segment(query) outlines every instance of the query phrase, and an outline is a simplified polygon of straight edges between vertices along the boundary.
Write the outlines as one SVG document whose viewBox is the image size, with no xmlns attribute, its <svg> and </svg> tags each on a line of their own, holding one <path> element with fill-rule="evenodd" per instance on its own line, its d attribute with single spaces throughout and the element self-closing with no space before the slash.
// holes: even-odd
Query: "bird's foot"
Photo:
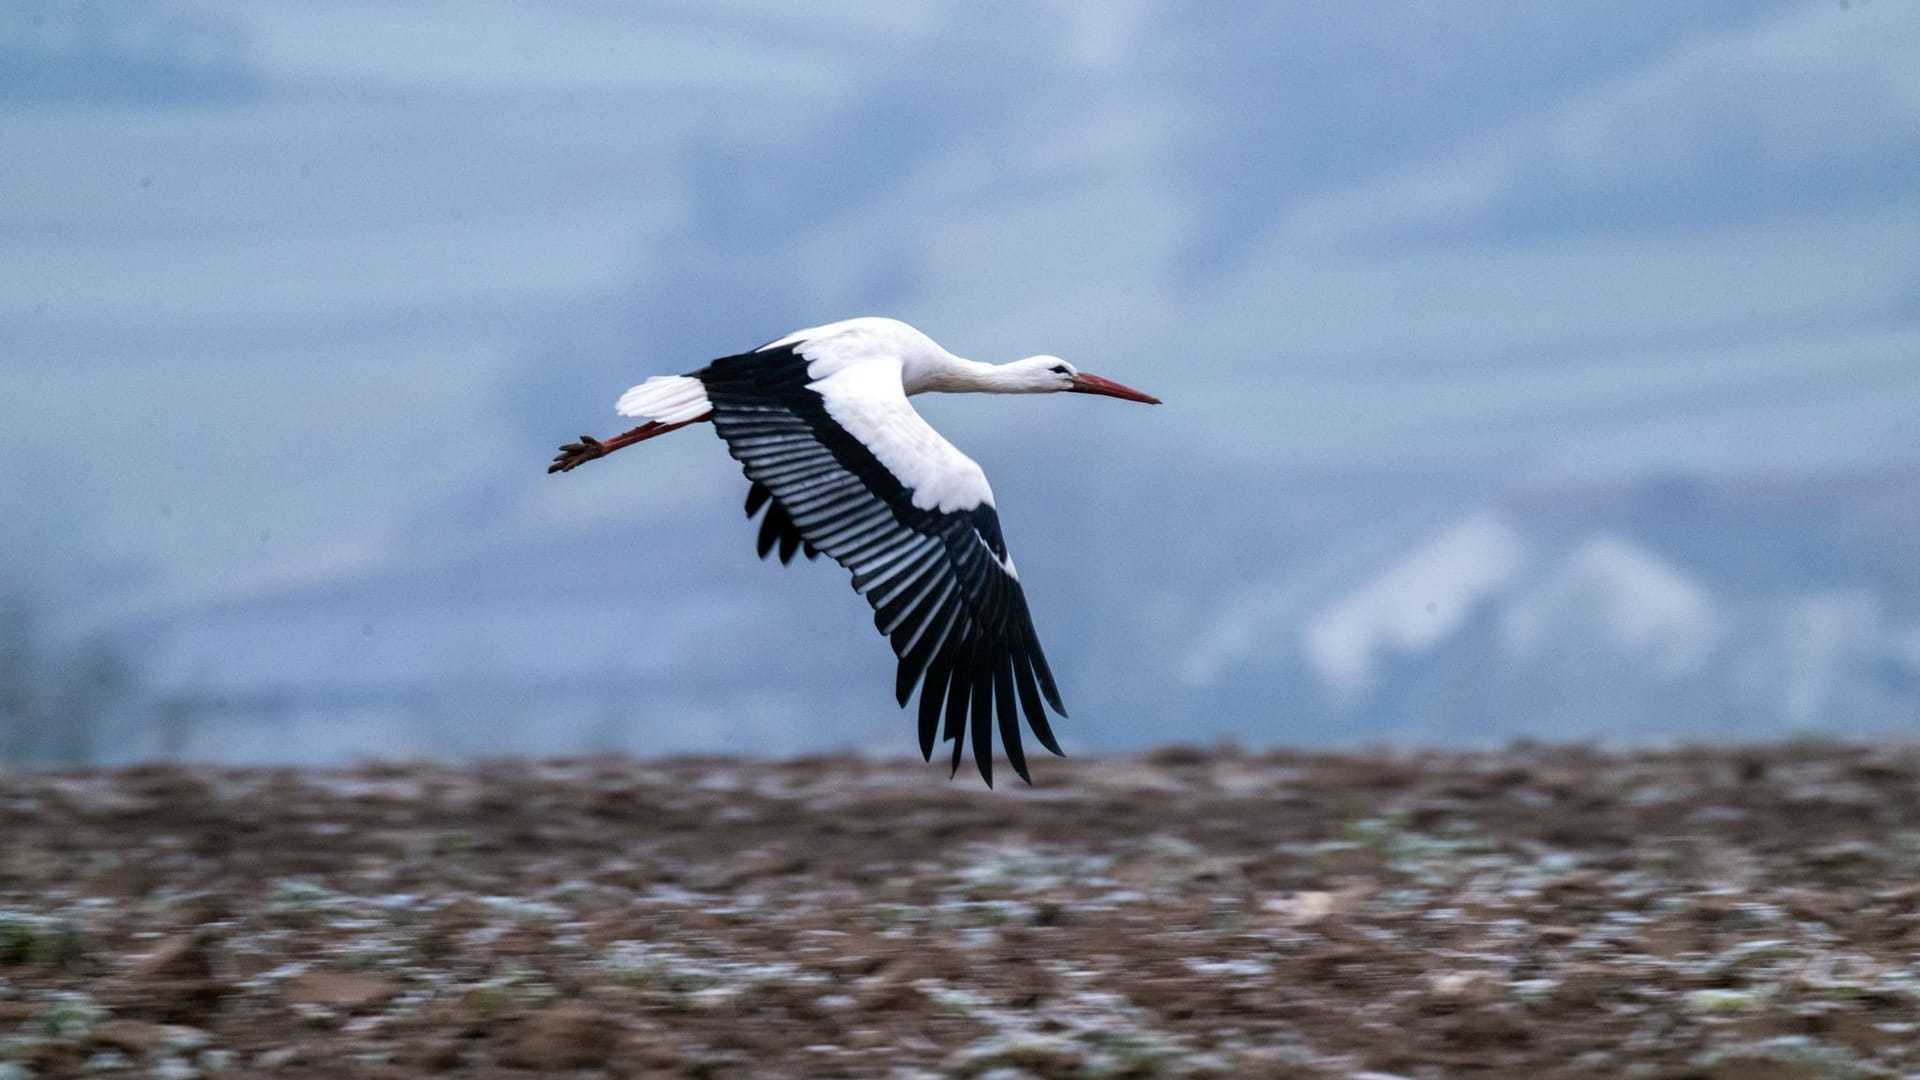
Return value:
<svg viewBox="0 0 1920 1080">
<path fill-rule="evenodd" d="M 559 448 L 559 452 L 547 469 L 547 473 L 566 472 L 580 465 L 605 455 L 608 451 L 604 443 L 592 436 L 582 434 L 579 442 L 564 444 Z"/>
</svg>

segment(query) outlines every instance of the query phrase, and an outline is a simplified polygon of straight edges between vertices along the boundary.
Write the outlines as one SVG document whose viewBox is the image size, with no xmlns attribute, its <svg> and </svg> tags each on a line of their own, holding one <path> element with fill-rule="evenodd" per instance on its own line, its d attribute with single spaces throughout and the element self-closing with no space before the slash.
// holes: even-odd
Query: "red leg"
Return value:
<svg viewBox="0 0 1920 1080">
<path fill-rule="evenodd" d="M 711 418 L 709 414 L 690 420 L 673 423 L 652 421 L 603 441 L 588 435 L 582 435 L 579 442 L 564 444 L 547 470 L 550 474 L 569 471 L 578 466 L 622 448 Z"/>
</svg>

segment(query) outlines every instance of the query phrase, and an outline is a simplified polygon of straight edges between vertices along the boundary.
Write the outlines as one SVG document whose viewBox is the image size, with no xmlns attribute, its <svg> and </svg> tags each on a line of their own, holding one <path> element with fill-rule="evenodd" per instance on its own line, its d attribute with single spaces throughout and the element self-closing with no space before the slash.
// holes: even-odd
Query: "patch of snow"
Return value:
<svg viewBox="0 0 1920 1080">
<path fill-rule="evenodd" d="M 1380 661 L 1389 654 L 1419 654 L 1457 633 L 1470 616 L 1511 586 L 1534 561 L 1530 542 L 1502 515 L 1483 510 L 1446 527 L 1372 579 L 1311 617 L 1303 630 L 1305 651 L 1312 667 L 1326 686 L 1348 701 L 1364 695 L 1373 684 Z"/>
<path fill-rule="evenodd" d="M 1844 666 L 1850 658 L 1865 653 L 1884 635 L 1879 596 L 1864 590 L 1835 590 L 1809 593 L 1797 598 L 1787 613 L 1788 629 L 1782 674 L 1786 683 L 1781 697 L 1783 718 L 1795 727 L 1814 727 L 1841 684 Z"/>
<path fill-rule="evenodd" d="M 1532 660 L 1569 635 L 1600 640 L 1649 666 L 1663 678 L 1673 679 L 1698 669 L 1718 642 L 1722 631 L 1715 606 L 1706 589 L 1678 566 L 1621 536 L 1601 535 L 1582 542 L 1533 587 L 1506 607 L 1501 628 L 1502 642 L 1509 659 Z"/>
</svg>

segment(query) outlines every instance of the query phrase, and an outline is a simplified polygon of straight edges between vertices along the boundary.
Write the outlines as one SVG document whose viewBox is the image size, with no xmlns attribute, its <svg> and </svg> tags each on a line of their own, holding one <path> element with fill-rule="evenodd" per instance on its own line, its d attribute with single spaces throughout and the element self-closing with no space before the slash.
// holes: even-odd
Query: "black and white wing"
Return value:
<svg viewBox="0 0 1920 1080">
<path fill-rule="evenodd" d="M 770 501 L 760 540 L 763 556 L 778 541 L 789 559 L 786 524 L 810 552 L 824 553 L 852 572 L 852 585 L 874 608 L 876 625 L 899 657 L 896 692 L 903 707 L 920 686 L 919 733 L 922 755 L 930 759 L 937 733 L 953 743 L 952 768 L 956 772 L 969 734 L 977 768 L 990 786 L 995 720 L 1007 758 L 1022 779 L 1029 779 L 1020 732 L 1020 710 L 1043 747 L 1060 754 L 1045 708 L 1067 715 L 1035 632 L 983 473 L 912 410 L 901 385 L 898 364 L 866 363 L 844 367 L 816 381 L 810 378 L 807 358 L 785 345 L 717 360 L 699 371 L 715 427 L 752 483 L 747 510 Z"/>
</svg>

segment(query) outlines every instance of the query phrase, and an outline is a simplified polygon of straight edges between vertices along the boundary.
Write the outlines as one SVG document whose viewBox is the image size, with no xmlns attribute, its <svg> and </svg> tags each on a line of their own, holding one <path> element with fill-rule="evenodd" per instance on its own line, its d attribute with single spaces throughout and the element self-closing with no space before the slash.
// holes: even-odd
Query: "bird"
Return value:
<svg viewBox="0 0 1920 1080">
<path fill-rule="evenodd" d="M 809 560 L 825 554 L 851 573 L 852 586 L 873 608 L 875 625 L 897 656 L 896 697 L 903 709 L 919 687 L 918 734 L 923 759 L 931 762 L 937 734 L 952 744 L 950 776 L 957 776 L 968 738 L 980 777 L 992 788 L 995 718 L 1004 755 L 1019 777 L 1031 786 L 1016 699 L 1034 736 L 1052 755 L 1063 756 L 1046 711 L 1068 716 L 1040 643 L 984 471 L 918 415 L 908 398 L 919 393 L 1091 394 L 1156 405 L 1160 399 L 1043 354 L 997 365 L 960 358 L 905 321 L 864 316 L 799 330 L 742 353 L 718 358 L 691 373 L 650 377 L 618 398 L 616 413 L 645 422 L 605 440 L 586 435 L 561 447 L 546 471 L 562 474 L 618 450 L 697 423 L 710 422 L 750 482 L 744 507 L 749 520 L 763 511 L 756 548 L 763 560 L 776 550 L 783 565 L 803 550 Z"/>
</svg>

